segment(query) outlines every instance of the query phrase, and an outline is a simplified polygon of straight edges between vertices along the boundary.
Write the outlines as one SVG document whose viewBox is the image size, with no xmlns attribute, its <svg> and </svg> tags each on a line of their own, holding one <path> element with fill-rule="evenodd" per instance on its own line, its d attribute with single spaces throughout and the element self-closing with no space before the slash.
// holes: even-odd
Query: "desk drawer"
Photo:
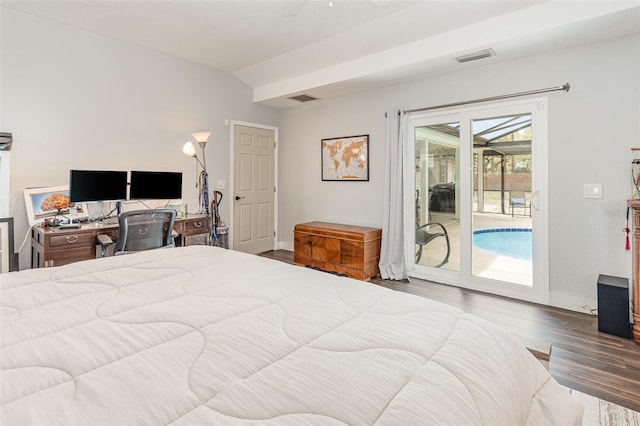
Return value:
<svg viewBox="0 0 640 426">
<path fill-rule="evenodd" d="M 77 246 L 86 245 L 90 245 L 94 242 L 94 238 L 91 232 L 86 233 L 79 233 L 69 234 L 54 236 L 49 237 L 49 246 L 52 247 Z"/>
<path fill-rule="evenodd" d="M 186 235 L 194 235 L 203 233 L 208 234 L 209 232 L 209 219 L 205 218 L 200 219 L 188 220 L 182 223 L 182 228 L 179 233 Z"/>
<path fill-rule="evenodd" d="M 95 246 L 85 246 L 83 247 L 71 247 L 68 249 L 60 251 L 53 251 L 48 253 L 45 257 L 43 266 L 48 267 L 60 266 L 84 260 L 96 259 L 96 251 Z"/>
</svg>

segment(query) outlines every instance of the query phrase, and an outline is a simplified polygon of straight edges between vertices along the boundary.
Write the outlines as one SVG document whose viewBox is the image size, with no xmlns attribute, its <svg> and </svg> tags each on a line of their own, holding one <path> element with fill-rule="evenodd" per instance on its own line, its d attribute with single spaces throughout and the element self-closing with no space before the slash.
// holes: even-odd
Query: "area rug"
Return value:
<svg viewBox="0 0 640 426">
<path fill-rule="evenodd" d="M 582 405 L 584 409 L 583 414 L 583 426 L 640 426 L 640 413 L 601 399 L 582 393 L 572 389 L 568 389 L 572 397 Z"/>
</svg>

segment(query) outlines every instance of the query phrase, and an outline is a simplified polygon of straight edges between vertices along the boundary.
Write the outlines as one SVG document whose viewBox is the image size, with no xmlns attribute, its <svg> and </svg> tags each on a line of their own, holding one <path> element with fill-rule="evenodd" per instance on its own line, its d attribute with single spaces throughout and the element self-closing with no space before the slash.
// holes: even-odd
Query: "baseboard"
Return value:
<svg viewBox="0 0 640 426">
<path fill-rule="evenodd" d="M 592 314 L 592 310 L 597 309 L 597 303 L 595 299 L 580 297 L 567 293 L 555 291 L 549 292 L 549 305 L 555 307 L 583 313 Z"/>
<path fill-rule="evenodd" d="M 277 244 L 278 249 L 281 250 L 293 251 L 294 247 L 293 248 L 293 244 L 289 244 L 288 242 L 284 241 L 278 241 Z"/>
</svg>

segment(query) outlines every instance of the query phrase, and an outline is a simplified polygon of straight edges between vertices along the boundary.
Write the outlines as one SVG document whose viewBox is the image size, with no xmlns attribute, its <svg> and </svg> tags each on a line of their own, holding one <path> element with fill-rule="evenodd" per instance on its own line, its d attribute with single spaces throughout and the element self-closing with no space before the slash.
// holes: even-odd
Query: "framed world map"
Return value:
<svg viewBox="0 0 640 426">
<path fill-rule="evenodd" d="M 322 139 L 321 143 L 322 165 L 322 181 L 369 181 L 369 169 L 368 165 L 369 159 L 369 135 L 359 135 L 327 139 Z"/>
</svg>

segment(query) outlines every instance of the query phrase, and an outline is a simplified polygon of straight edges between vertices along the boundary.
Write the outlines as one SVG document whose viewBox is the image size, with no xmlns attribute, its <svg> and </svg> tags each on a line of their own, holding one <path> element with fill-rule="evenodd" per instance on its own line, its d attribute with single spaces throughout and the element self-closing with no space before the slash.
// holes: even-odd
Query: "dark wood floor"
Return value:
<svg viewBox="0 0 640 426">
<path fill-rule="evenodd" d="M 598 332 L 597 317 L 590 315 L 505 298 L 445 285 L 418 280 L 406 281 L 394 281 L 375 278 L 370 282 L 395 290 L 415 294 L 455 306 L 467 312 L 491 321 L 510 333 L 529 339 L 545 341 L 552 345 L 550 372 L 560 384 L 640 412 L 640 347 L 630 340 Z M 278 250 L 261 254 L 264 256 L 293 264 L 293 252 Z"/>
</svg>

